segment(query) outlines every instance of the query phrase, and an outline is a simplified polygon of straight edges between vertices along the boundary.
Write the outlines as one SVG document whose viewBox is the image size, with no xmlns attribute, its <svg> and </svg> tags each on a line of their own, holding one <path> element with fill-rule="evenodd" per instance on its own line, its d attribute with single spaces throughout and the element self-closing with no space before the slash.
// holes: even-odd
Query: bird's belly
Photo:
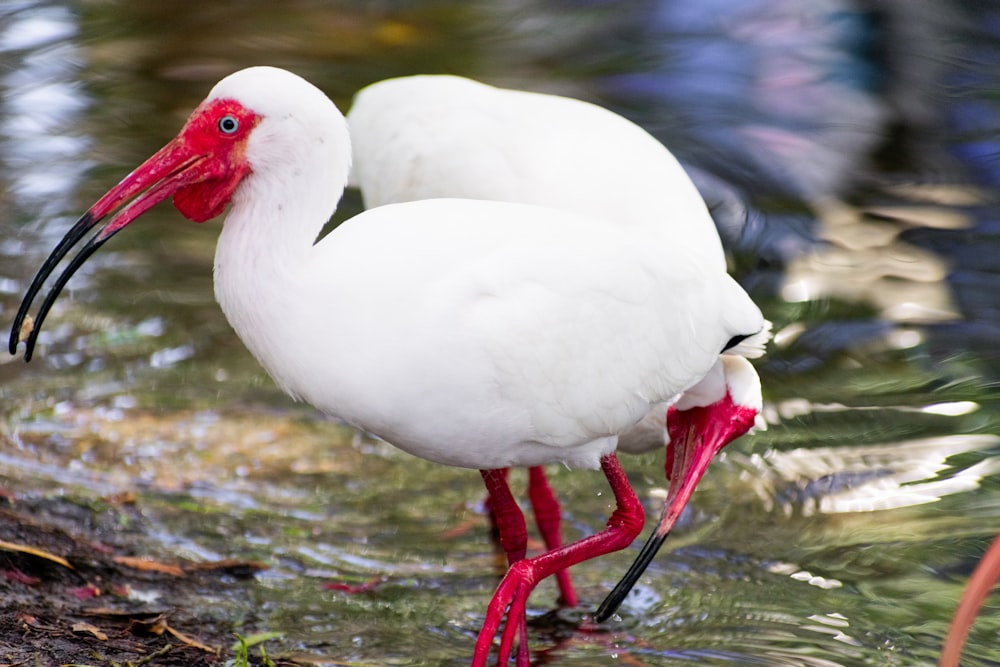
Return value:
<svg viewBox="0 0 1000 667">
<path fill-rule="evenodd" d="M 413 455 L 442 464 L 475 469 L 488 469 L 562 463 L 575 468 L 597 468 L 601 457 L 616 448 L 617 436 L 595 437 L 567 432 L 562 438 L 554 438 L 552 433 L 539 433 L 529 414 L 516 405 L 498 399 L 482 386 L 468 386 L 466 391 L 453 391 L 429 382 L 422 389 L 391 382 L 376 387 L 368 377 L 364 383 L 322 396 L 306 394 L 301 397 L 327 413 L 339 417 Z M 382 400 L 371 400 L 375 394 Z"/>
<path fill-rule="evenodd" d="M 409 320 L 392 327 L 372 329 L 348 318 L 336 332 L 354 344 L 330 345 L 320 326 L 302 327 L 287 333 L 283 340 L 295 342 L 267 347 L 269 354 L 257 356 L 278 384 L 294 396 L 379 437 L 410 454 L 442 464 L 477 469 L 562 463 L 573 467 L 598 468 L 601 457 L 616 448 L 616 430 L 593 431 L 584 427 L 579 405 L 553 405 L 549 389 L 535 383 L 499 376 L 494 360 L 472 336 L 451 335 L 444 326 L 416 327 Z M 318 349 L 324 352 L 306 359 L 293 353 L 299 349 Z M 432 337 L 421 333 L 422 329 L 446 332 Z"/>
<path fill-rule="evenodd" d="M 514 401 L 505 396 L 477 370 L 473 361 L 455 365 L 433 364 L 423 368 L 406 368 L 418 360 L 398 357 L 382 360 L 388 363 L 374 364 L 362 359 L 355 373 L 348 359 L 335 360 L 328 357 L 326 361 L 339 364 L 337 371 L 323 369 L 325 363 L 316 363 L 311 369 L 316 381 L 283 383 L 276 377 L 286 390 L 328 414 L 341 418 L 413 455 L 442 464 L 475 469 L 488 469 L 562 463 L 575 468 L 598 468 L 601 457 L 617 447 L 617 435 L 587 433 L 579 428 L 578 420 L 564 415 L 555 429 L 551 422 L 540 427 L 535 414 L 525 408 L 527 396 Z"/>
<path fill-rule="evenodd" d="M 502 436 L 483 437 L 481 432 L 444 429 L 425 438 L 414 438 L 413 429 L 407 429 L 405 434 L 371 431 L 391 444 L 413 455 L 445 465 L 476 469 L 494 469 L 512 467 L 524 467 L 560 463 L 572 468 L 595 469 L 599 467 L 601 457 L 615 450 L 617 444 L 617 436 L 609 436 L 571 446 L 558 446 L 532 441 L 504 441 Z"/>
</svg>

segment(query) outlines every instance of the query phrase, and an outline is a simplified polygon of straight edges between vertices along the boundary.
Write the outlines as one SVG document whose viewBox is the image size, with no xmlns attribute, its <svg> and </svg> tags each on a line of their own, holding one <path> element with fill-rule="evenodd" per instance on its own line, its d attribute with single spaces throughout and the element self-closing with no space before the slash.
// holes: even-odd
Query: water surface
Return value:
<svg viewBox="0 0 1000 667">
<path fill-rule="evenodd" d="M 760 368 L 769 428 L 735 444 L 713 465 L 678 529 L 617 618 L 596 632 L 574 632 L 575 609 L 552 614 L 556 592 L 544 584 L 532 598 L 532 645 L 543 664 L 744 665 L 932 665 L 965 579 L 1000 525 L 1000 418 L 996 397 L 1000 300 L 998 207 L 1000 9 L 964 2 L 885 2 L 866 12 L 847 2 L 580 2 L 509 3 L 5 2 L 0 7 L 0 322 L 10 322 L 30 277 L 79 212 L 165 141 L 218 78 L 245 65 L 273 63 L 307 76 L 346 110 L 356 89 L 380 78 L 422 72 L 455 72 L 510 86 L 570 94 L 603 103 L 641 122 L 665 141 L 689 167 L 716 213 L 735 271 L 776 325 L 776 341 Z M 50 316 L 34 361 L 0 360 L 0 480 L 16 493 L 97 496 L 135 489 L 142 510 L 159 529 L 165 553 L 193 559 L 254 558 L 270 564 L 241 603 L 221 594 L 213 605 L 246 605 L 258 625 L 283 634 L 273 650 L 324 664 L 465 664 L 499 570 L 479 504 L 479 475 L 419 461 L 285 398 L 242 347 L 213 302 L 210 267 L 218 224 L 192 225 L 164 205 L 104 248 L 80 271 Z M 609 512 L 609 495 L 601 474 L 552 469 L 552 482 L 566 503 L 571 538 L 598 530 Z M 585 604 L 597 604 L 635 555 L 631 550 L 573 570 Z M 975 626 L 964 665 L 1000 664 L 996 616 L 986 612 Z M 657 514 L 662 460 L 651 454 L 625 463 L 651 514 Z M 321 588 L 330 579 L 356 583 L 384 578 L 374 594 L 348 596 Z M 352 194 L 337 219 L 359 209 Z"/>
</svg>

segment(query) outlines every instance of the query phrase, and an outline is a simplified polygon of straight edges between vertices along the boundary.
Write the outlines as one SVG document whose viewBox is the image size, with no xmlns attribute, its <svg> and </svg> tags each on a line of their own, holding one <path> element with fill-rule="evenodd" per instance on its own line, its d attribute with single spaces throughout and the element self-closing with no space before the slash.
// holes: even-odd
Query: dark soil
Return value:
<svg viewBox="0 0 1000 667">
<path fill-rule="evenodd" d="M 18 499 L 5 496 L 0 504 L 0 667 L 13 666 L 174 666 L 195 667 L 233 663 L 236 620 L 215 611 L 206 601 L 221 595 L 246 596 L 248 580 L 262 567 L 254 563 L 230 561 L 212 564 L 158 561 L 155 553 L 139 553 L 153 547 L 143 531 L 146 523 L 130 497 L 110 498 L 90 505 L 60 496 Z M 241 618 L 237 620 L 242 633 L 253 631 L 253 619 Z M 259 665 L 263 661 L 251 651 L 249 665 Z M 293 665 L 297 663 L 275 660 L 270 665 Z"/>
</svg>

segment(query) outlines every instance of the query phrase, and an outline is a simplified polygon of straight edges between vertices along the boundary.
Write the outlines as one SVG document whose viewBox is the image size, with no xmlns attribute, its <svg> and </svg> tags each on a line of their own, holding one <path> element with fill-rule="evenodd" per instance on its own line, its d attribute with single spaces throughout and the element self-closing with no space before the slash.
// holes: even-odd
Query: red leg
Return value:
<svg viewBox="0 0 1000 667">
<path fill-rule="evenodd" d="M 480 470 L 488 492 L 487 502 L 499 543 L 508 558 L 508 569 L 525 558 L 527 546 L 527 532 L 525 518 L 511 492 L 507 480 L 509 469 Z M 521 619 L 518 630 L 520 641 L 517 662 L 518 667 L 529 667 L 526 617 Z"/>
<path fill-rule="evenodd" d="M 971 576 L 951 623 L 943 647 L 939 667 L 958 667 L 963 647 L 976 617 L 985 600 L 1000 578 L 1000 536 L 999 534 L 982 558 Z"/>
<path fill-rule="evenodd" d="M 561 508 L 559 502 L 549 484 L 542 466 L 529 467 L 528 493 L 536 523 L 547 549 L 551 550 L 561 546 Z M 579 604 L 568 570 L 556 573 L 558 587 L 560 592 L 559 604 L 573 608 Z M 492 537 L 499 543 L 501 542 L 500 528 L 494 511 L 492 497 L 488 495 L 484 505 L 490 521 Z M 509 469 L 496 469 L 493 473 L 502 475 L 505 481 L 508 476 Z M 508 557 L 508 564 L 512 562 L 509 552 L 501 545 Z"/>
<path fill-rule="evenodd" d="M 528 493 L 537 526 L 548 551 L 552 551 L 562 546 L 561 532 L 561 507 L 549 484 L 543 466 L 529 467 L 529 478 Z M 564 569 L 555 573 L 560 594 L 559 603 L 565 606 L 572 607 L 578 606 L 578 599 L 568 571 Z"/>
<path fill-rule="evenodd" d="M 524 517 L 507 484 L 508 469 L 480 470 L 488 491 L 487 506 L 497 533 L 498 540 L 507 557 L 509 566 L 526 556 L 527 542 L 527 531 Z"/>
<path fill-rule="evenodd" d="M 617 507 L 609 519 L 605 529 L 596 534 L 529 559 L 524 559 L 514 563 L 500 584 L 488 607 L 482 629 L 478 637 L 472 663 L 473 667 L 485 667 L 493 640 L 505 615 L 508 619 L 501 636 L 498 658 L 499 666 L 507 663 L 514 640 L 525 621 L 527 599 L 537 583 L 546 577 L 579 563 L 627 547 L 643 528 L 644 512 L 616 456 L 613 452 L 601 459 L 601 465 L 616 499 Z"/>
<path fill-rule="evenodd" d="M 505 539 L 501 537 L 501 530 L 500 525 L 494 505 L 496 504 L 492 493 L 489 491 L 491 487 L 491 481 L 486 479 L 487 472 L 492 476 L 500 476 L 506 486 L 509 474 L 509 468 L 503 468 L 486 471 L 480 471 L 487 485 L 488 493 L 484 503 L 484 507 L 490 523 L 490 534 L 492 539 L 501 546 L 507 556 L 508 562 L 508 566 L 512 562 L 511 555 L 506 549 L 502 543 Z M 510 508 L 506 508 L 505 513 L 511 512 Z M 493 483 L 498 484 L 499 482 L 494 480 Z M 523 552 L 520 557 L 525 557 Z M 526 528 L 525 530 L 525 541 L 526 539 Z M 508 526 L 509 529 L 514 526 Z M 512 538 L 507 537 L 508 540 Z"/>
</svg>

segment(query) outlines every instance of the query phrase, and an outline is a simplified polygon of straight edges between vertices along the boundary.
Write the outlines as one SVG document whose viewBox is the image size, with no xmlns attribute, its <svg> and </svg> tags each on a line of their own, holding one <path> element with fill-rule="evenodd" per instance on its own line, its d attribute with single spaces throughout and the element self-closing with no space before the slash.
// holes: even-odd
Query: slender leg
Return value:
<svg viewBox="0 0 1000 667">
<path fill-rule="evenodd" d="M 490 524 L 490 533 L 491 539 L 504 550 L 509 565 L 511 561 L 509 554 L 502 543 L 504 540 L 501 536 L 501 531 L 497 514 L 494 508 L 495 501 L 492 494 L 488 493 L 483 504 L 485 510 Z M 492 476 L 500 475 L 505 484 L 509 476 L 509 468 L 503 468 L 488 471 L 480 471 L 489 491 L 491 481 L 486 479 L 487 472 Z M 510 512 L 510 509 L 506 509 L 505 512 Z M 493 481 L 494 484 L 498 482 Z"/>
<path fill-rule="evenodd" d="M 536 524 L 548 551 L 562 546 L 561 531 L 561 506 L 549 484 L 543 466 L 529 467 L 528 492 Z M 560 594 L 558 603 L 568 607 L 578 606 L 578 599 L 568 570 L 555 573 Z M 484 504 L 485 509 L 489 518 L 491 535 L 498 545 L 501 541 L 500 528 L 494 511 L 492 498 L 488 495 Z M 506 481 L 510 469 L 495 469 L 493 473 L 502 475 Z M 509 565 L 511 555 L 505 551 Z"/>
<path fill-rule="evenodd" d="M 1000 536 L 999 534 L 982 558 L 972 574 L 950 625 L 943 647 L 939 667 L 958 667 L 963 647 L 976 617 L 980 609 L 1000 577 Z"/>
<path fill-rule="evenodd" d="M 538 466 L 529 468 L 529 476 L 528 493 L 537 526 L 548 551 L 562 547 L 561 528 L 562 511 L 559 502 L 550 486 L 543 467 Z M 568 571 L 564 569 L 555 573 L 560 594 L 559 603 L 564 606 L 573 607 L 578 606 L 578 599 Z"/>
<path fill-rule="evenodd" d="M 487 504 L 492 517 L 498 540 L 508 559 L 508 569 L 525 558 L 527 546 L 527 531 L 525 518 L 511 492 L 507 480 L 509 469 L 480 470 L 488 492 Z M 521 619 L 518 635 L 520 640 L 517 661 L 518 667 L 530 667 L 527 637 L 526 617 Z"/>
<path fill-rule="evenodd" d="M 480 470 L 488 492 L 487 505 L 494 524 L 498 540 L 507 557 L 509 566 L 526 556 L 527 542 L 527 531 L 524 517 L 507 484 L 508 469 Z"/>
<path fill-rule="evenodd" d="M 608 521 L 605 529 L 593 535 L 532 558 L 516 561 L 501 582 L 488 607 L 482 628 L 478 637 L 472 663 L 473 667 L 486 667 L 493 640 L 506 614 L 507 620 L 501 636 L 497 663 L 504 666 L 509 658 L 512 646 L 525 622 L 527 598 L 540 580 L 559 571 L 581 562 L 627 547 L 642 530 L 644 518 L 643 509 L 616 457 L 613 453 L 602 458 L 601 465 L 616 499 L 617 506 Z"/>
</svg>

